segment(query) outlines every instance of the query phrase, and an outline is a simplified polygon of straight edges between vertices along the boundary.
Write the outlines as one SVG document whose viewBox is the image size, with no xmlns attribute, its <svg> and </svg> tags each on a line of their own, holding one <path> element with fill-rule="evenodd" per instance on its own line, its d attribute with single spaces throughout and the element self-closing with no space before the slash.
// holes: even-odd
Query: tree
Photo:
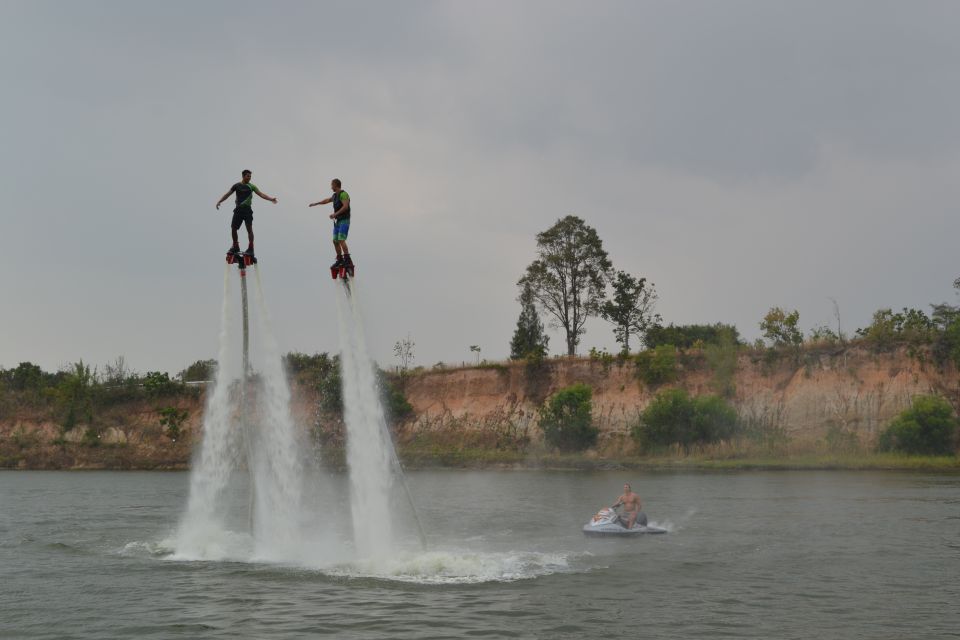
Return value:
<svg viewBox="0 0 960 640">
<path fill-rule="evenodd" d="M 414 360 L 414 350 L 415 343 L 408 334 L 407 338 L 397 341 L 394 346 L 394 354 L 400 361 L 400 372 L 401 376 L 405 376 L 409 368 L 410 363 Z"/>
<path fill-rule="evenodd" d="M 522 285 L 520 295 L 518 299 L 521 305 L 521 311 L 511 343 L 511 349 L 510 358 L 514 360 L 523 359 L 532 356 L 541 358 L 546 355 L 550 336 L 546 335 L 535 304 L 535 297 L 531 285 L 528 281 Z"/>
<path fill-rule="evenodd" d="M 11 388 L 18 391 L 33 390 L 39 390 L 43 383 L 43 372 L 41 367 L 30 362 L 21 362 L 12 372 Z"/>
<path fill-rule="evenodd" d="M 623 271 L 618 271 L 612 282 L 613 292 L 612 299 L 605 301 L 599 309 L 603 318 L 614 325 L 614 333 L 616 341 L 621 344 L 623 353 L 629 353 L 630 336 L 643 337 L 651 326 L 657 325 L 662 318 L 653 312 L 658 297 L 652 283 L 648 286 L 645 278 L 635 278 Z"/>
<path fill-rule="evenodd" d="M 61 427 L 64 432 L 71 430 L 79 422 L 86 422 L 89 426 L 93 421 L 93 398 L 96 373 L 81 360 L 73 365 L 66 373 L 57 390 L 57 397 L 61 411 L 64 417 Z"/>
<path fill-rule="evenodd" d="M 551 228 L 537 235 L 538 258 L 528 266 L 525 274 L 518 283 L 521 287 L 529 284 L 534 297 L 543 309 L 554 318 L 554 326 L 564 329 L 568 356 L 574 356 L 581 337 L 585 333 L 584 325 L 588 317 L 597 315 L 604 298 L 606 284 L 611 275 L 612 265 L 595 230 L 578 217 L 571 215 L 557 221 Z"/>
<path fill-rule="evenodd" d="M 586 384 L 578 383 L 560 390 L 549 399 L 540 412 L 539 426 L 543 430 L 545 439 L 548 444 L 562 451 L 575 451 L 582 450 L 596 443 L 599 431 L 592 423 L 592 390 Z"/>
<path fill-rule="evenodd" d="M 215 373 L 217 366 L 217 361 L 212 358 L 207 360 L 200 360 L 196 361 L 180 372 L 177 376 L 184 382 L 208 381 L 212 379 Z"/>
<path fill-rule="evenodd" d="M 764 337 L 775 347 L 782 347 L 787 346 L 799 348 L 803 341 L 803 333 L 798 329 L 799 312 L 795 310 L 789 313 L 778 307 L 773 307 L 768 312 L 759 326 L 763 332 Z"/>
</svg>

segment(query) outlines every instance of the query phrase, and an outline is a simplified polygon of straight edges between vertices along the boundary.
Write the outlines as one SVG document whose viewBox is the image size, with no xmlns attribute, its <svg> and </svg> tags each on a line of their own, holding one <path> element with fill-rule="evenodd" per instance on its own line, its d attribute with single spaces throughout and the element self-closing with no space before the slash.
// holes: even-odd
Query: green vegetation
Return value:
<svg viewBox="0 0 960 640">
<path fill-rule="evenodd" d="M 653 312 L 658 297 L 652 282 L 648 286 L 645 277 L 636 278 L 623 271 L 618 271 L 612 281 L 613 294 L 611 298 L 600 305 L 600 313 L 603 318 L 614 325 L 615 340 L 622 345 L 621 353 L 630 354 L 630 337 L 643 338 L 649 328 L 659 323 L 661 317 Z"/>
<path fill-rule="evenodd" d="M 677 376 L 677 352 L 673 345 L 665 344 L 658 346 L 654 349 L 639 353 L 635 358 L 636 376 L 650 386 L 657 386 L 674 380 Z"/>
<path fill-rule="evenodd" d="M 779 307 L 772 307 L 759 325 L 764 337 L 773 348 L 784 348 L 799 349 L 803 341 L 803 335 L 798 327 L 799 319 L 799 312 L 795 310 L 789 313 Z"/>
<path fill-rule="evenodd" d="M 937 328 L 934 322 L 921 310 L 908 308 L 903 308 L 901 312 L 894 313 L 891 309 L 881 309 L 875 312 L 871 323 L 868 327 L 859 329 L 856 332 L 872 350 L 880 352 L 890 351 L 900 345 L 907 345 L 913 347 L 929 344 L 935 340 L 937 333 Z"/>
<path fill-rule="evenodd" d="M 652 349 L 662 345 L 671 345 L 680 349 L 689 349 L 702 345 L 715 345 L 731 342 L 736 345 L 741 344 L 739 333 L 735 326 L 722 323 L 717 323 L 712 325 L 680 325 L 656 326 L 650 327 L 646 333 L 644 342 L 648 348 Z"/>
<path fill-rule="evenodd" d="M 612 265 L 596 231 L 578 217 L 570 215 L 558 220 L 553 226 L 537 235 L 537 259 L 528 266 L 526 272 L 517 284 L 522 288 L 528 287 L 541 308 L 550 315 L 564 332 L 568 355 L 573 356 L 585 330 L 584 325 L 588 317 L 597 315 L 605 297 L 606 285 L 611 276 Z"/>
<path fill-rule="evenodd" d="M 57 398 L 61 416 L 61 427 L 64 432 L 71 430 L 79 421 L 90 425 L 93 421 L 94 391 L 94 375 L 89 366 L 80 361 L 73 366 L 72 370 L 67 373 L 56 389 Z"/>
<path fill-rule="evenodd" d="M 284 358 L 287 369 L 293 381 L 302 386 L 316 390 L 319 394 L 320 409 L 326 413 L 340 414 L 342 410 L 342 404 L 340 360 L 338 355 L 332 357 L 325 353 L 320 353 L 309 355 L 298 352 L 290 352 Z"/>
<path fill-rule="evenodd" d="M 915 397 L 910 408 L 902 412 L 881 435 L 878 449 L 884 451 L 923 455 L 948 455 L 955 452 L 957 444 L 958 421 L 950 404 L 939 396 L 925 395 Z"/>
<path fill-rule="evenodd" d="M 541 408 L 539 424 L 548 445 L 562 451 L 581 451 L 595 444 L 599 431 L 592 423 L 592 390 L 585 384 L 576 384 L 557 391 Z"/>
<path fill-rule="evenodd" d="M 178 376 L 182 382 L 203 382 L 212 380 L 216 370 L 217 362 L 212 358 L 207 360 L 197 360 L 179 373 Z"/>
<path fill-rule="evenodd" d="M 737 369 L 739 349 L 734 334 L 727 332 L 723 332 L 718 337 L 718 341 L 705 346 L 704 355 L 709 367 L 714 374 L 710 384 L 713 390 L 721 396 L 727 398 L 735 397 L 736 389 L 734 380 Z"/>
<path fill-rule="evenodd" d="M 549 338 L 546 334 L 535 305 L 535 297 L 530 282 L 524 282 L 521 286 L 521 292 L 518 300 L 522 306 L 510 347 L 510 359 L 515 360 L 525 359 L 531 356 L 542 358 L 546 356 L 548 352 Z"/>
<path fill-rule="evenodd" d="M 731 439 L 737 432 L 738 427 L 736 411 L 721 397 L 710 395 L 691 398 L 684 389 L 667 389 L 658 394 L 643 412 L 632 434 L 636 440 L 646 447 L 662 447 L 676 444 L 685 447 Z"/>
<path fill-rule="evenodd" d="M 175 441 L 181 437 L 181 428 L 188 416 L 188 411 L 172 407 L 165 407 L 158 410 L 160 424 L 168 438 Z"/>
</svg>

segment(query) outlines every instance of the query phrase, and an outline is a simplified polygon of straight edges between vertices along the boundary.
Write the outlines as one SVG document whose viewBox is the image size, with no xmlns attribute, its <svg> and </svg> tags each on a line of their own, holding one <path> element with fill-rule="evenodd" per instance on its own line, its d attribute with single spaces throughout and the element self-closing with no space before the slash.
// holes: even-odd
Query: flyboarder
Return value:
<svg viewBox="0 0 960 640">
<path fill-rule="evenodd" d="M 254 245 L 252 199 L 254 193 L 264 199 L 276 204 L 278 199 L 260 191 L 255 185 L 251 183 L 252 173 L 249 169 L 243 169 L 241 182 L 235 183 L 217 202 L 215 207 L 219 210 L 220 206 L 232 193 L 236 193 L 236 203 L 231 224 L 232 244 L 227 253 L 228 261 L 231 256 L 236 257 L 240 256 L 238 233 L 241 223 L 245 224 L 248 237 L 248 249 L 242 254 L 254 258 Z"/>
<path fill-rule="evenodd" d="M 333 242 L 336 253 L 336 260 L 331 266 L 331 272 L 335 279 L 339 273 L 341 279 L 345 273 L 353 277 L 354 267 L 346 241 L 350 225 L 351 211 L 351 204 L 349 194 L 342 189 L 341 179 L 334 178 L 331 183 L 332 196 L 323 200 L 309 204 L 310 207 L 326 204 L 333 203 L 333 212 L 328 216 L 334 221 L 333 234 Z"/>
</svg>

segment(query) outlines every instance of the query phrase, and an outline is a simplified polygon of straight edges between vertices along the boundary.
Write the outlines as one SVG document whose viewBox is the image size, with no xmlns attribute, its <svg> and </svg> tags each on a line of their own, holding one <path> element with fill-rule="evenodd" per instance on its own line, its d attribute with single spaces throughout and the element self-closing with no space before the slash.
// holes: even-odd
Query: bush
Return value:
<svg viewBox="0 0 960 640">
<path fill-rule="evenodd" d="M 340 361 L 338 354 L 332 357 L 325 353 L 319 353 L 311 355 L 295 352 L 290 352 L 285 357 L 285 362 L 292 379 L 301 385 L 314 388 L 320 393 L 320 407 L 322 412 L 337 414 L 342 412 Z"/>
<path fill-rule="evenodd" d="M 188 416 L 188 411 L 172 407 L 165 407 L 158 410 L 160 426 L 165 429 L 167 437 L 175 441 L 180 438 L 182 432 L 181 428 Z"/>
<path fill-rule="evenodd" d="M 581 451 L 595 444 L 599 433 L 592 423 L 592 390 L 586 385 L 578 383 L 560 390 L 551 397 L 540 410 L 539 425 L 543 432 L 547 444 L 562 451 Z"/>
<path fill-rule="evenodd" d="M 955 450 L 958 424 L 951 405 L 944 399 L 938 396 L 923 395 L 914 397 L 911 407 L 896 417 L 881 435 L 878 448 L 883 451 L 898 451 L 910 454 L 925 455 L 952 455 Z"/>
<path fill-rule="evenodd" d="M 673 345 L 665 344 L 657 347 L 653 350 L 642 352 L 635 357 L 636 375 L 647 384 L 651 386 L 659 385 L 674 380 L 677 374 L 677 357 L 676 350 Z"/>
<path fill-rule="evenodd" d="M 649 328 L 643 340 L 645 344 L 650 350 L 662 345 L 671 345 L 681 349 L 689 349 L 699 342 L 703 345 L 727 343 L 740 344 L 740 336 L 735 326 L 721 323 L 710 325 L 680 325 L 656 326 Z"/>
<path fill-rule="evenodd" d="M 914 346 L 931 343 L 936 336 L 936 324 L 922 311 L 917 309 L 903 308 L 901 312 L 894 313 L 891 309 L 881 309 L 875 312 L 871 323 L 868 327 L 857 329 L 856 333 L 864 339 L 874 351 L 889 351 L 901 343 Z"/>
<path fill-rule="evenodd" d="M 386 373 L 381 370 L 378 373 L 380 387 L 387 419 L 392 422 L 399 422 L 411 416 L 414 412 L 413 407 L 406 398 L 402 390 L 396 385 L 391 380 Z"/>
<path fill-rule="evenodd" d="M 707 362 L 714 375 L 711 384 L 714 391 L 726 398 L 735 397 L 736 387 L 734 380 L 737 370 L 739 347 L 730 337 L 722 337 L 717 344 L 710 344 L 705 347 L 704 354 Z"/>
<path fill-rule="evenodd" d="M 738 429 L 737 414 L 731 405 L 718 396 L 710 395 L 691 398 L 684 389 L 669 389 L 659 393 L 641 415 L 640 421 L 633 430 L 633 437 L 643 444 L 649 446 L 665 446 L 675 444 L 686 446 L 728 439 L 735 435 Z"/>
<path fill-rule="evenodd" d="M 212 380 L 215 372 L 217 364 L 216 360 L 210 359 L 208 360 L 200 360 L 196 361 L 178 374 L 181 381 L 186 382 L 203 382 Z"/>
<path fill-rule="evenodd" d="M 61 427 L 64 432 L 69 431 L 80 422 L 89 424 L 93 422 L 94 391 L 95 373 L 81 361 L 73 365 L 72 369 L 66 373 L 56 390 L 58 406 L 63 417 Z"/>
<path fill-rule="evenodd" d="M 165 372 L 152 371 L 147 373 L 143 379 L 143 387 L 147 394 L 154 397 L 172 395 L 180 392 L 184 388 L 182 384 L 170 379 L 169 374 Z"/>
<path fill-rule="evenodd" d="M 789 313 L 779 307 L 773 307 L 768 312 L 759 326 L 764 336 L 774 348 L 788 347 L 799 348 L 803 341 L 802 332 L 798 329 L 799 312 L 795 310 Z"/>
</svg>

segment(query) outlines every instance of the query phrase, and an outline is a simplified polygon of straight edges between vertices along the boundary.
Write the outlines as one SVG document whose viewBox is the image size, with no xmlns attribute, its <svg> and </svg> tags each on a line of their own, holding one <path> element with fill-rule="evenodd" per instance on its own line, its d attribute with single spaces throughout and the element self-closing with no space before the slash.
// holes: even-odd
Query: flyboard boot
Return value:
<svg viewBox="0 0 960 640">
<path fill-rule="evenodd" d="M 226 262 L 229 264 L 233 264 L 240 261 L 241 254 L 238 245 L 232 245 L 228 250 L 226 254 Z"/>
<path fill-rule="evenodd" d="M 331 275 L 332 279 L 337 279 L 338 276 L 341 277 L 341 271 L 344 265 L 343 258 L 339 253 L 334 263 L 330 267 Z"/>
<path fill-rule="evenodd" d="M 250 266 L 257 263 L 257 259 L 255 255 L 253 246 L 251 244 L 248 248 L 241 256 L 244 264 L 244 266 Z"/>
<path fill-rule="evenodd" d="M 349 254 L 343 254 L 343 265 L 340 276 L 342 278 L 346 276 L 353 278 L 355 269 L 354 264 Z"/>
</svg>

